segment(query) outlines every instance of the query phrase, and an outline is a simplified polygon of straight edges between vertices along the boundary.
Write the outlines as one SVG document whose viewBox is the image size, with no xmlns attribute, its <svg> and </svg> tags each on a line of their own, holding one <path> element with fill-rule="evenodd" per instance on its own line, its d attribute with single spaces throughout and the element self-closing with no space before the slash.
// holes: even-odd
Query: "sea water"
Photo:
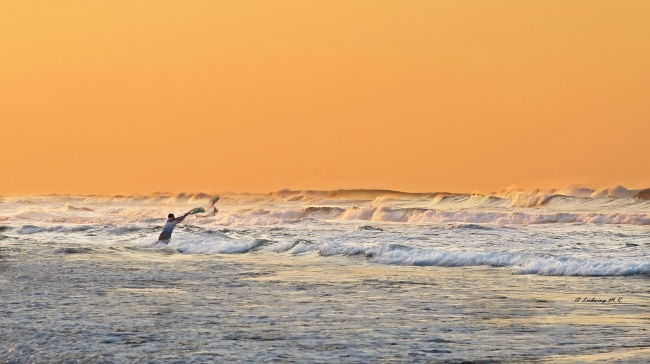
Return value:
<svg viewBox="0 0 650 364">
<path fill-rule="evenodd" d="M 650 361 L 650 203 L 640 192 L 619 188 L 605 191 L 576 190 L 527 193 L 515 191 L 495 194 L 412 194 L 389 191 L 284 191 L 268 194 L 225 194 L 217 204 L 218 212 L 191 216 L 176 228 L 169 245 L 156 243 L 168 213 L 179 215 L 195 207 L 209 207 L 211 196 L 200 194 L 133 196 L 8 196 L 0 198 L 0 362 L 480 362 L 646 362 Z"/>
</svg>

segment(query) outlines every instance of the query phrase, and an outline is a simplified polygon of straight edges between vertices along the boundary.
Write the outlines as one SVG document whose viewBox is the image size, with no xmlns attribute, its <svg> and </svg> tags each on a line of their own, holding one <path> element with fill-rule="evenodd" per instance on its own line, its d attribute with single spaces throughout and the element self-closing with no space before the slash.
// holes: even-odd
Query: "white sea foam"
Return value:
<svg viewBox="0 0 650 364">
<path fill-rule="evenodd" d="M 579 190 L 514 192 L 507 196 L 492 194 L 402 194 L 391 191 L 284 191 L 276 194 L 222 195 L 216 216 L 203 219 L 193 215 L 177 226 L 168 245 L 156 242 L 169 212 L 179 215 L 196 207 L 208 208 L 210 200 L 196 195 L 6 197 L 0 204 L 0 310 L 5 322 L 0 339 L 0 361 L 68 362 L 177 360 L 268 362 L 282 360 L 325 361 L 334 354 L 355 362 L 374 362 L 408 357 L 412 361 L 509 361 L 544 360 L 550 354 L 596 354 L 645 346 L 647 339 L 642 310 L 650 268 L 647 257 L 650 252 L 650 200 L 629 197 L 620 189 L 591 197 L 595 191 Z M 582 294 L 592 300 L 614 298 L 629 304 L 605 306 L 575 301 Z M 530 323 L 546 325 L 552 322 L 553 330 L 530 329 Z M 626 340 L 608 340 L 604 348 L 602 337 L 616 338 L 623 331 Z M 159 329 L 141 331 L 153 321 Z M 483 346 L 499 349 L 486 354 Z M 590 330 L 574 330 L 584 323 Z M 593 315 L 607 315 L 601 320 L 593 320 Z M 549 320 L 539 323 L 540 314 Z M 216 336 L 224 340 L 204 340 Z"/>
<path fill-rule="evenodd" d="M 515 273 L 524 274 L 535 274 L 553 276 L 623 276 L 641 274 L 650 274 L 650 263 L 646 262 L 614 261 L 597 261 L 585 259 L 562 259 L 543 257 L 538 257 L 534 259 L 529 259 L 523 264 L 515 268 Z"/>
<path fill-rule="evenodd" d="M 301 239 L 278 241 L 263 239 L 234 239 L 221 236 L 214 237 L 185 235 L 184 237 L 174 240 L 168 245 L 158 245 L 162 248 L 170 247 L 187 254 L 242 254 L 260 250 L 268 252 L 294 255 L 315 254 L 325 257 L 340 256 L 358 257 L 379 264 L 413 266 L 448 267 L 466 267 L 483 266 L 509 268 L 516 274 L 533 274 L 551 276 L 623 276 L 641 274 L 650 274 L 650 263 L 644 261 L 598 258 L 580 258 L 568 256 L 554 256 L 543 253 L 520 253 L 492 250 L 461 250 L 417 248 L 401 244 L 371 244 L 355 243 L 349 240 L 319 242 Z M 462 225 L 461 229 L 476 229 L 478 225 Z M 140 241 L 139 246 L 152 246 L 151 242 Z"/>
<path fill-rule="evenodd" d="M 509 267 L 515 273 L 553 275 L 616 275 L 647 274 L 648 264 L 635 258 L 637 254 L 644 254 L 648 246 L 641 240 L 650 225 L 650 200 L 629 197 L 635 190 L 616 187 L 599 191 L 578 188 L 561 190 L 526 192 L 512 189 L 498 194 L 408 194 L 391 191 L 284 191 L 263 195 L 224 195 L 217 206 L 220 211 L 214 216 L 201 218 L 192 215 L 177 228 L 170 244 L 166 246 L 188 254 L 241 254 L 256 252 L 290 255 L 314 254 L 324 257 L 339 255 L 364 258 L 379 264 L 426 266 L 488 266 Z M 54 233 L 74 237 L 76 244 L 82 237 L 97 236 L 97 242 L 130 241 L 136 246 L 147 247 L 153 246 L 169 212 L 180 214 L 193 208 L 209 204 L 210 196 L 202 194 L 159 195 L 147 196 L 66 196 L 3 198 L 1 221 L 9 228 L 2 232 L 5 238 L 50 239 Z M 583 235 L 609 247 L 605 254 Z M 621 235 L 622 228 L 629 229 L 645 229 Z M 525 230 L 525 237 L 516 236 L 509 241 L 509 236 Z M 278 236 L 273 229 L 289 229 Z M 334 229 L 334 233 L 322 233 L 322 228 Z M 540 243 L 530 243 L 540 233 Z M 522 241 L 528 243 L 524 248 L 516 243 Z M 602 231 L 608 232 L 602 236 L 595 235 Z M 580 260 L 573 255 L 580 252 Z"/>
<path fill-rule="evenodd" d="M 627 261 L 597 260 L 562 257 L 541 256 L 533 254 L 518 254 L 493 251 L 456 251 L 413 249 L 396 249 L 388 247 L 381 247 L 374 252 L 373 260 L 380 263 L 404 265 L 425 266 L 442 266 L 453 267 L 476 266 L 513 267 L 513 273 L 524 274 L 534 274 L 554 276 L 620 276 L 640 274 L 650 274 L 650 262 Z"/>
<path fill-rule="evenodd" d="M 190 242 L 174 242 L 170 243 L 170 246 L 176 248 L 179 252 L 195 254 L 239 254 L 246 253 L 254 249 L 262 246 L 268 243 L 268 241 L 264 239 L 247 239 L 241 240 L 219 239 L 194 239 Z"/>
<path fill-rule="evenodd" d="M 513 269 L 513 273 L 522 274 L 533 274 L 555 276 L 620 276 L 640 274 L 650 274 L 650 263 L 646 262 L 584 259 L 565 257 L 542 256 L 534 254 L 521 254 L 496 251 L 463 251 L 420 249 L 415 249 L 400 245 L 386 245 L 370 247 L 352 244 L 342 244 L 301 242 L 293 245 L 287 250 L 294 254 L 303 254 L 309 252 L 317 252 L 323 256 L 343 255 L 350 256 L 364 256 L 376 263 L 394 265 L 421 266 L 454 267 L 484 266 L 499 267 L 509 267 Z"/>
<path fill-rule="evenodd" d="M 650 225 L 650 200 L 609 198 L 598 200 L 554 195 L 524 200 L 534 204 L 541 204 L 536 208 L 505 207 L 502 199 L 475 195 L 449 198 L 444 202 L 430 200 L 422 201 L 409 201 L 386 199 L 369 201 L 364 205 L 346 205 L 336 206 L 281 204 L 270 205 L 259 204 L 244 208 L 220 208 L 217 214 L 208 218 L 192 217 L 187 221 L 196 221 L 202 224 L 231 225 L 235 226 L 291 224 L 310 219 L 329 221 L 335 220 L 410 223 L 463 223 L 512 225 L 565 223 Z M 146 202 L 132 207 L 113 203 L 100 207 L 81 207 L 49 210 L 35 207 L 21 208 L 2 216 L 2 220 L 39 222 L 53 224 L 113 224 L 117 225 L 163 223 L 167 213 L 174 211 L 178 213 L 188 208 L 184 205 L 171 208 Z"/>
</svg>

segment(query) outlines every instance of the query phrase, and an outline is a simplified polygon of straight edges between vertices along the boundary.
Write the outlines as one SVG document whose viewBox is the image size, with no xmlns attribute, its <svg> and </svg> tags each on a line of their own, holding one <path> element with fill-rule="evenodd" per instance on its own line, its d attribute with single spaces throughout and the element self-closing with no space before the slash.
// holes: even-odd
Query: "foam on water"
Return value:
<svg viewBox="0 0 650 364">
<path fill-rule="evenodd" d="M 508 191 L 490 194 L 412 193 L 378 190 L 284 191 L 268 194 L 233 194 L 221 196 L 216 216 L 190 216 L 175 229 L 169 244 L 156 243 L 168 213 L 182 214 L 195 207 L 210 207 L 211 195 L 157 193 L 147 196 L 43 196 L 3 197 L 0 211 L 0 361 L 15 362 L 275 362 L 325 362 L 333 359 L 343 362 L 533 362 L 647 347 L 648 300 L 650 209 L 647 191 L 616 188 L 597 190 L 577 188 L 547 191 Z M 628 362 L 648 362 L 643 352 Z"/>
<path fill-rule="evenodd" d="M 650 225 L 650 200 L 631 197 L 641 192 L 618 187 L 603 190 L 573 189 L 525 192 L 517 190 L 506 190 L 491 195 L 438 193 L 416 194 L 382 190 L 286 191 L 260 195 L 238 194 L 222 196 L 216 216 L 192 216 L 178 227 L 169 246 L 162 247 L 153 245 L 168 212 L 179 214 L 194 207 L 208 205 L 212 197 L 205 194 L 156 194 L 149 196 L 60 196 L 4 197 L 1 217 L 6 227 L 3 236 L 29 236 L 36 240 L 54 236 L 97 236 L 96 241 L 111 244 L 118 238 L 121 245 L 128 241 L 137 246 L 171 249 L 188 254 L 243 254 L 261 252 L 276 254 L 363 257 L 372 263 L 393 265 L 453 267 L 478 266 L 507 267 L 515 273 L 544 275 L 619 276 L 648 273 L 648 263 L 634 258 L 628 251 L 635 248 L 637 256 L 648 252 L 648 244 L 640 240 Z M 644 230 L 627 235 L 616 232 L 622 225 Z M 274 230 L 276 226 L 294 227 L 280 236 Z M 234 231 L 220 230 L 223 225 L 238 229 Z M 550 226 L 553 231 L 551 235 L 543 226 Z M 595 242 L 581 236 L 597 237 Z M 574 244 L 548 244 L 555 241 Z"/>
<path fill-rule="evenodd" d="M 508 190 L 493 194 L 450 194 L 446 193 L 412 194 L 378 190 L 364 191 L 286 191 L 265 195 L 241 194 L 223 197 L 219 213 L 212 221 L 217 224 L 236 225 L 267 225 L 298 222 L 304 219 L 385 221 L 408 223 L 432 223 L 453 222 L 506 224 L 569 223 L 623 224 L 650 225 L 650 200 L 635 197 L 643 194 L 641 190 L 629 190 L 619 186 L 611 189 L 595 190 L 575 189 L 525 192 L 517 190 Z M 137 196 L 94 196 L 4 197 L 5 210 L 0 215 L 1 220 L 28 221 L 38 221 L 52 223 L 93 224 L 150 222 L 171 210 L 190 208 L 194 206 L 207 204 L 210 199 L 205 193 L 192 194 Z"/>
<path fill-rule="evenodd" d="M 595 251 L 588 257 L 571 256 L 572 250 L 567 250 L 562 255 L 553 250 L 554 254 L 540 248 L 536 253 L 534 247 L 528 250 L 517 247 L 516 251 L 486 249 L 495 245 L 487 244 L 475 250 L 465 250 L 461 245 L 466 230 L 473 234 L 491 234 L 497 229 L 478 225 L 450 225 L 439 227 L 440 231 L 449 231 L 449 234 L 462 234 L 456 237 L 458 246 L 445 248 L 422 247 L 436 245 L 431 243 L 412 245 L 408 245 L 408 240 L 401 243 L 375 243 L 371 241 L 393 240 L 391 237 L 382 237 L 383 229 L 360 227 L 359 234 L 353 236 L 346 232 L 340 232 L 322 236 L 317 240 L 298 238 L 285 238 L 275 239 L 253 238 L 248 236 L 232 237 L 227 233 L 198 231 L 191 235 L 181 235 L 169 244 L 157 244 L 151 237 L 136 239 L 138 246 L 160 249 L 173 249 L 184 254 L 244 254 L 248 253 L 287 254 L 295 256 L 310 254 L 326 258 L 340 256 L 363 260 L 377 264 L 388 265 L 446 267 L 467 267 L 484 266 L 510 269 L 513 274 L 533 274 L 549 276 L 624 276 L 642 274 L 650 274 L 650 263 L 623 255 L 611 258 L 611 253 L 604 256 Z M 626 243 L 624 247 L 647 249 L 647 245 L 641 247 L 640 244 Z"/>
<path fill-rule="evenodd" d="M 475 266 L 514 267 L 513 273 L 524 274 L 536 274 L 554 276 L 619 276 L 641 274 L 650 274 L 650 262 L 600 261 L 562 257 L 541 256 L 534 254 L 516 254 L 494 251 L 477 252 L 473 251 L 455 251 L 412 249 L 396 249 L 383 247 L 372 251 L 374 261 L 389 264 L 411 265 L 420 266 L 435 266 L 456 267 Z"/>
</svg>

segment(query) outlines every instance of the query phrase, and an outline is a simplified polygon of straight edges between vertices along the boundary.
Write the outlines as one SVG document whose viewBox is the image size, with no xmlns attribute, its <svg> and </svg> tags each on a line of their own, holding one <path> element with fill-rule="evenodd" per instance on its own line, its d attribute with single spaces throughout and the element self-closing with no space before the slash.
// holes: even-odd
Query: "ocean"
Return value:
<svg viewBox="0 0 650 364">
<path fill-rule="evenodd" d="M 205 194 L 155 194 L 139 196 L 6 196 L 0 198 L 0 362 L 17 363 L 245 362 L 356 363 L 391 362 L 489 363 L 590 362 L 646 363 L 650 361 L 650 205 L 646 192 L 618 187 L 599 191 L 582 188 L 531 192 L 508 190 L 490 194 L 414 193 L 379 190 L 287 191 L 264 194 L 222 193 L 216 215 L 209 207 L 212 196 Z M 196 207 L 207 207 L 208 214 L 192 215 L 176 227 L 169 245 L 156 243 L 168 213 L 180 215 Z"/>
</svg>

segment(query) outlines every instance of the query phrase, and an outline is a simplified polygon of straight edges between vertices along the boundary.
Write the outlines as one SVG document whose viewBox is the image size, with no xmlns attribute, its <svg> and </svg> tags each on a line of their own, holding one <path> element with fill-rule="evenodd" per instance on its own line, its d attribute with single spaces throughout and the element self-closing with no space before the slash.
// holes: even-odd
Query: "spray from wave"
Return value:
<svg viewBox="0 0 650 364">
<path fill-rule="evenodd" d="M 511 224 L 607 224 L 650 225 L 650 190 L 634 190 L 616 186 L 600 190 L 574 187 L 562 189 L 526 191 L 512 188 L 489 194 L 463 194 L 442 192 L 426 193 L 411 193 L 387 190 L 279 191 L 266 194 L 225 194 L 218 203 L 219 209 L 196 217 L 203 224 L 226 225 L 259 225 L 292 224 L 307 220 L 332 221 L 366 221 L 425 224 L 430 223 Z M 213 196 L 204 193 L 176 194 L 157 193 L 149 195 L 125 196 L 59 196 L 5 197 L 3 201 L 4 208 L 0 215 L 0 221 L 29 221 L 56 224 L 144 224 L 156 222 L 168 214 L 199 206 L 208 206 Z"/>
</svg>

